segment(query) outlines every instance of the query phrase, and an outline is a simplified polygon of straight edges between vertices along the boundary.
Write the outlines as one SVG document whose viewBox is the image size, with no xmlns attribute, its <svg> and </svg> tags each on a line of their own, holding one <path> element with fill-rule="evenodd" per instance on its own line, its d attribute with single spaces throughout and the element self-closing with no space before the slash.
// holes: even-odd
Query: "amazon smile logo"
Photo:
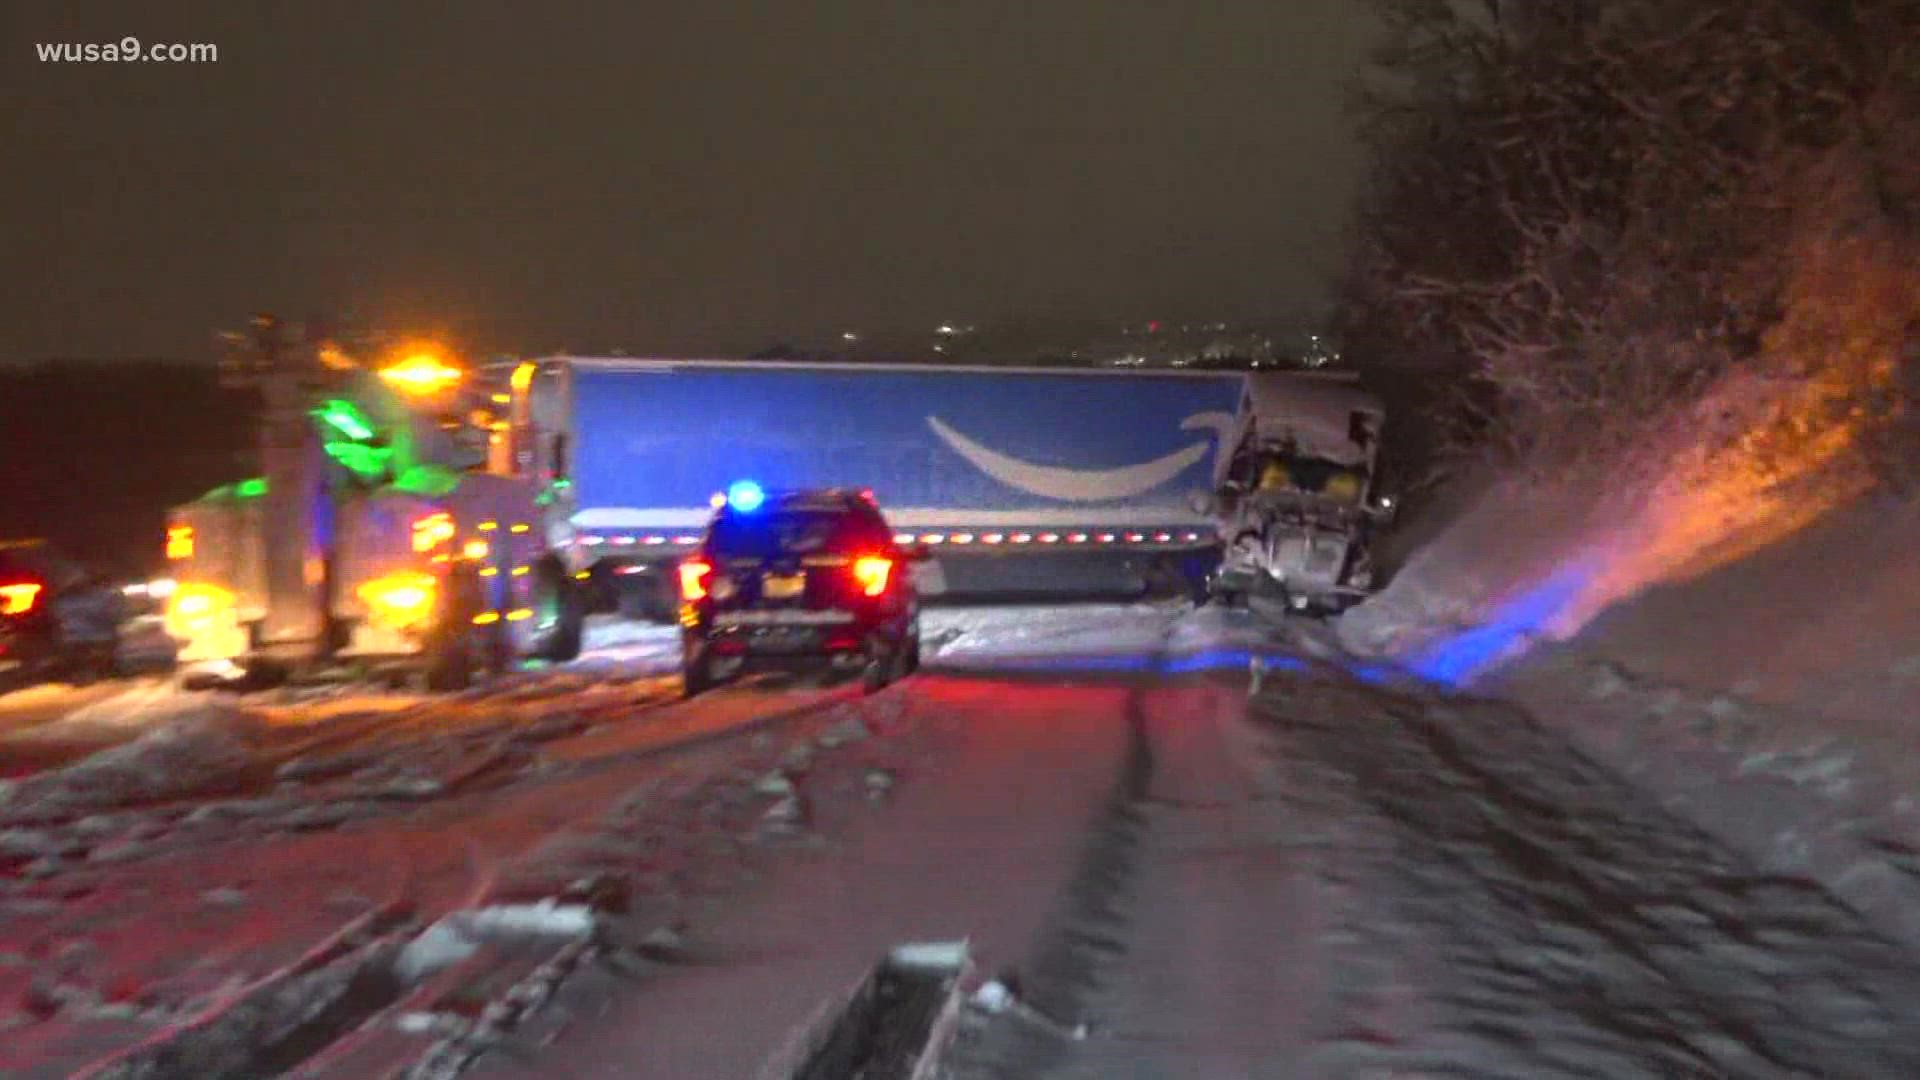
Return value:
<svg viewBox="0 0 1920 1080">
<path fill-rule="evenodd" d="M 1032 495 L 1068 502 L 1095 502 L 1138 497 L 1167 483 L 1206 457 L 1213 441 L 1201 441 L 1147 462 L 1110 469 L 1088 470 L 1034 464 L 991 449 L 961 433 L 936 416 L 925 418 L 932 431 L 970 464 L 1001 483 Z M 1223 440 L 1236 419 L 1226 412 L 1204 412 L 1187 417 L 1181 424 L 1182 431 L 1207 431 L 1214 440 Z"/>
</svg>

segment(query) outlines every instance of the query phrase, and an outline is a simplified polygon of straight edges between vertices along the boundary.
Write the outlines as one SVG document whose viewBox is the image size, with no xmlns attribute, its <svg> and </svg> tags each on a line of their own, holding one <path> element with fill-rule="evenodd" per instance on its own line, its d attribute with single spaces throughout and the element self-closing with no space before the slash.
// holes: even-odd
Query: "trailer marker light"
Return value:
<svg viewBox="0 0 1920 1080">
<path fill-rule="evenodd" d="M 636 542 L 634 536 L 617 536 L 611 539 L 615 545 L 626 546 L 632 545 Z"/>
<path fill-rule="evenodd" d="M 1057 543 L 1060 539 L 1060 535 L 1053 533 L 1043 533 L 1038 538 L 1041 543 L 1048 544 Z"/>
<path fill-rule="evenodd" d="M 587 581 L 591 579 L 591 572 L 587 570 L 582 570 L 577 572 L 572 576 L 579 581 Z"/>
<path fill-rule="evenodd" d="M 498 530 L 498 521 L 489 520 L 480 522 L 477 526 L 477 530 L 483 532 L 488 532 Z"/>
<path fill-rule="evenodd" d="M 1117 538 L 1115 534 L 1109 533 L 1104 533 L 1099 535 L 1098 539 L 1100 543 L 1107 544 L 1114 543 Z"/>
<path fill-rule="evenodd" d="M 740 513 L 751 513 L 759 509 L 765 501 L 765 492 L 758 484 L 750 480 L 740 480 L 731 484 L 727 490 L 726 500 L 733 510 Z"/>
<path fill-rule="evenodd" d="M 946 538 L 945 534 L 923 534 L 919 539 L 920 543 L 931 545 L 937 545 L 945 542 Z"/>
<path fill-rule="evenodd" d="M 1067 539 L 1069 543 L 1076 544 L 1086 543 L 1089 538 L 1086 533 L 1073 533 L 1068 535 Z"/>
<path fill-rule="evenodd" d="M 690 535 L 675 536 L 673 542 L 678 545 L 691 545 L 698 542 L 698 537 Z"/>
<path fill-rule="evenodd" d="M 480 539 L 466 541 L 462 548 L 462 557 L 469 560 L 480 560 L 488 557 L 491 549 L 488 541 Z"/>
<path fill-rule="evenodd" d="M 431 552 L 442 544 L 452 539 L 456 531 L 450 513 L 437 512 L 415 520 L 411 527 L 411 543 L 413 551 L 417 553 Z"/>
<path fill-rule="evenodd" d="M 1171 534 L 1165 533 L 1159 533 L 1154 536 L 1155 543 L 1169 543 L 1172 539 Z"/>
<path fill-rule="evenodd" d="M 514 567 L 511 572 L 511 576 L 516 577 L 527 576 L 530 572 L 530 567 L 523 565 Z"/>
<path fill-rule="evenodd" d="M 897 533 L 894 537 L 895 544 L 904 546 L 913 544 L 915 540 L 914 534 L 908 533 Z"/>
<path fill-rule="evenodd" d="M 667 540 L 666 536 L 656 535 L 651 535 L 644 538 L 644 544 L 651 546 L 657 546 L 665 544 Z"/>
<path fill-rule="evenodd" d="M 580 543 L 586 546 L 595 547 L 603 545 L 606 541 L 605 538 L 598 536 L 587 536 L 580 539 Z"/>
<path fill-rule="evenodd" d="M 195 530 L 191 525 L 171 526 L 167 529 L 165 555 L 168 560 L 178 560 L 191 558 L 194 553 Z"/>
<path fill-rule="evenodd" d="M 490 611 L 475 615 L 471 620 L 473 625 L 489 625 L 500 621 L 500 614 L 497 612 Z"/>
<path fill-rule="evenodd" d="M 1011 538 L 1012 542 L 1016 544 L 1023 544 L 1031 542 L 1033 538 L 1031 534 L 1025 533 L 1016 533 Z"/>
<path fill-rule="evenodd" d="M 1136 533 L 1129 533 L 1126 538 L 1129 543 L 1142 543 L 1145 539 L 1144 534 Z"/>
<path fill-rule="evenodd" d="M 952 543 L 964 545 L 972 543 L 975 539 L 974 535 L 970 533 L 959 533 L 953 535 L 951 539 Z"/>
<path fill-rule="evenodd" d="M 529 532 L 531 527 L 528 523 L 515 523 L 510 527 L 510 532 L 516 534 L 524 534 Z"/>
<path fill-rule="evenodd" d="M 1004 538 L 1003 534 L 995 533 L 990 533 L 982 536 L 981 541 L 986 544 L 993 545 L 997 545 L 1003 542 Z"/>
<path fill-rule="evenodd" d="M 533 610 L 526 608 L 515 609 L 507 613 L 506 617 L 507 621 L 512 622 L 522 621 L 531 618 L 533 614 Z"/>
</svg>

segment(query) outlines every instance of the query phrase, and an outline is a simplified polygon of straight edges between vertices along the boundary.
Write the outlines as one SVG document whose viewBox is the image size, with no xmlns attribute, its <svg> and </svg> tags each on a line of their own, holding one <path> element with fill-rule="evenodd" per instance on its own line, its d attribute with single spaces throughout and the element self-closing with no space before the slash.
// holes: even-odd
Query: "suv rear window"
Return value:
<svg viewBox="0 0 1920 1080">
<path fill-rule="evenodd" d="M 889 547 L 892 537 L 880 520 L 847 510 L 775 509 L 750 515 L 724 514 L 715 520 L 708 538 L 709 549 L 715 556 L 765 558 L 780 554 L 847 553 Z"/>
</svg>

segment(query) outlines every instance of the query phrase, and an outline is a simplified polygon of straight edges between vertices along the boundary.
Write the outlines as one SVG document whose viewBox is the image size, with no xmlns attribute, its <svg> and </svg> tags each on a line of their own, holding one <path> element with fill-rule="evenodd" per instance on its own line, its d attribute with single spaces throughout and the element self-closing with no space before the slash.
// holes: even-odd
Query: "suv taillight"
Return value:
<svg viewBox="0 0 1920 1080">
<path fill-rule="evenodd" d="M 8 616 L 25 615 L 33 610 L 43 589 L 42 584 L 31 582 L 15 582 L 0 585 L 0 615 Z"/>
<path fill-rule="evenodd" d="M 696 559 L 681 562 L 678 567 L 680 588 L 683 599 L 690 602 L 704 599 L 708 594 L 708 584 L 713 572 L 712 564 Z"/>
<path fill-rule="evenodd" d="M 893 560 L 883 556 L 863 556 L 855 560 L 852 565 L 852 575 L 866 597 L 879 597 L 886 592 L 893 570 Z"/>
</svg>

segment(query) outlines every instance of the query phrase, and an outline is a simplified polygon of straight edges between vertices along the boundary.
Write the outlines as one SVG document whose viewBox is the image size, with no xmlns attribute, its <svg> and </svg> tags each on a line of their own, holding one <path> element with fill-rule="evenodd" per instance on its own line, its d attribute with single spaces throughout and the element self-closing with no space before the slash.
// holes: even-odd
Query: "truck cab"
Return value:
<svg viewBox="0 0 1920 1080">
<path fill-rule="evenodd" d="M 528 427 L 467 406 L 481 400 L 524 415 L 525 374 L 423 405 L 370 370 L 343 371 L 303 398 L 299 412 L 268 419 L 263 451 L 267 475 L 230 483 L 170 513 L 165 550 L 176 585 L 165 619 L 183 665 L 255 682 L 311 666 L 422 672 L 431 688 L 454 688 L 524 658 L 567 660 L 578 654 L 584 613 L 561 538 L 556 536 L 552 478 L 525 466 L 530 456 L 515 452 L 514 440 L 533 437 Z"/>
<path fill-rule="evenodd" d="M 1215 504 L 1222 548 L 1222 565 L 1210 584 L 1211 595 L 1231 605 L 1250 600 L 1274 600 L 1291 612 L 1333 615 L 1365 598 L 1374 586 L 1370 546 L 1373 530 L 1390 516 L 1391 502 L 1378 493 L 1377 466 L 1384 411 L 1378 400 L 1349 377 L 1305 372 L 1250 375 L 1229 443 L 1216 475 Z"/>
</svg>

